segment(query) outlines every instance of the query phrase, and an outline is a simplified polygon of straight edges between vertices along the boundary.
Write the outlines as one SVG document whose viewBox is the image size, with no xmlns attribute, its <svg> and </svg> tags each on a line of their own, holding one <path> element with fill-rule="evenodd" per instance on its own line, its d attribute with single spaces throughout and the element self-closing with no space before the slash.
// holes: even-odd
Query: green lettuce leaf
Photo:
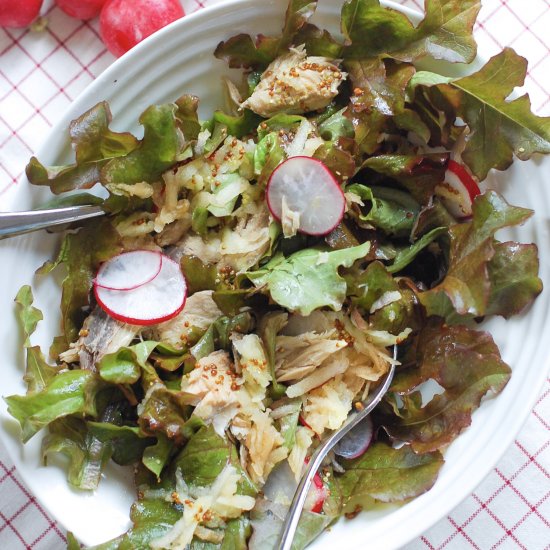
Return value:
<svg viewBox="0 0 550 550">
<path fill-rule="evenodd" d="M 198 112 L 199 98 L 191 95 L 182 95 L 175 103 L 177 107 L 177 110 L 175 114 L 184 137 L 186 141 L 196 140 L 201 129 L 201 125 L 198 118 Z"/>
<path fill-rule="evenodd" d="M 190 487 L 208 487 L 213 483 L 225 467 L 230 457 L 230 447 L 227 441 L 223 438 L 216 434 L 212 427 L 203 427 L 192 437 L 185 447 L 175 459 L 175 463 L 180 470 L 184 480 Z"/>
<path fill-rule="evenodd" d="M 34 332 L 39 321 L 43 319 L 43 315 L 41 311 L 33 306 L 33 296 L 31 287 L 25 284 L 18 292 L 15 299 L 18 309 L 18 313 L 17 317 L 24 336 L 24 345 L 26 352 L 26 366 L 24 378 L 27 385 L 27 392 L 38 392 L 45 388 L 49 382 L 59 371 L 58 367 L 52 366 L 47 363 L 39 346 L 31 346 L 30 337 Z"/>
<path fill-rule="evenodd" d="M 88 430 L 101 442 L 108 443 L 112 451 L 112 458 L 114 462 L 120 465 L 134 464 L 141 459 L 146 448 L 154 443 L 154 439 L 143 435 L 138 427 L 125 425 L 120 426 L 109 422 L 94 422 L 88 421 Z"/>
<path fill-rule="evenodd" d="M 107 382 L 117 384 L 132 384 L 138 381 L 141 375 L 141 368 L 146 368 L 145 363 L 152 352 L 157 346 L 157 342 L 151 341 L 144 341 L 132 346 L 119 348 L 116 352 L 104 355 L 97 365 L 100 377 Z"/>
<path fill-rule="evenodd" d="M 110 221 L 106 218 L 99 220 L 91 220 L 76 233 L 71 233 L 66 235 L 57 258 L 52 262 L 47 262 L 37 273 L 46 274 L 63 262 L 66 266 L 66 276 L 63 281 L 61 305 L 62 323 L 66 338 L 68 342 L 76 341 L 84 318 L 82 311 L 84 307 L 89 306 L 89 294 L 92 287 L 92 281 L 101 263 L 120 253 L 122 249 L 120 236 Z"/>
<path fill-rule="evenodd" d="M 184 144 L 183 134 L 179 127 L 177 115 L 178 107 L 174 104 L 166 104 L 162 105 L 151 105 L 140 115 L 139 122 L 144 128 L 144 137 L 139 143 L 138 147 L 124 156 L 111 159 L 101 170 L 101 182 L 105 184 L 114 183 L 123 183 L 130 184 L 144 181 L 149 182 L 155 182 L 160 178 L 161 174 L 176 162 Z"/>
<path fill-rule="evenodd" d="M 422 204 L 426 204 L 433 195 L 435 187 L 444 181 L 448 158 L 448 153 L 433 153 L 424 155 L 380 155 L 369 158 L 364 162 L 363 167 L 368 168 L 381 175 L 395 180 L 408 190 L 415 200 Z"/>
<path fill-rule="evenodd" d="M 494 233 L 502 228 L 522 223 L 532 215 L 532 211 L 509 205 L 497 192 L 490 191 L 477 197 L 473 205 L 473 217 L 471 221 L 453 226 L 449 229 L 450 243 L 448 270 L 444 279 L 437 285 L 428 291 L 419 293 L 419 299 L 426 309 L 429 315 L 438 315 L 449 320 L 454 313 L 461 315 L 481 316 L 486 314 L 491 288 L 488 265 L 495 255 Z M 536 277 L 536 265 L 532 265 L 529 275 Z M 495 264 L 495 270 L 499 269 Z"/>
<path fill-rule="evenodd" d="M 286 387 L 278 382 L 275 371 L 276 339 L 277 335 L 287 323 L 288 315 L 286 312 L 278 311 L 266 313 L 262 318 L 258 327 L 258 332 L 263 343 L 267 358 L 269 371 L 272 379 L 271 390 L 273 393 L 274 397 L 282 397 L 286 392 Z"/>
<path fill-rule="evenodd" d="M 218 349 L 230 350 L 231 342 L 229 338 L 232 332 L 237 332 L 245 334 L 251 331 L 254 326 L 254 319 L 249 312 L 244 312 L 232 317 L 222 316 L 213 323 L 195 345 L 190 350 L 192 355 L 197 361 L 208 355 Z"/>
<path fill-rule="evenodd" d="M 396 336 L 408 328 L 415 330 L 420 324 L 416 295 L 412 291 L 392 277 L 388 268 L 378 261 L 370 263 L 364 271 L 350 274 L 347 278 L 348 284 L 348 294 L 353 305 L 362 308 L 368 315 L 368 322 L 371 329 L 386 331 Z M 376 301 L 381 299 L 388 292 L 395 293 L 399 292 L 400 296 L 390 303 L 378 308 L 371 313 L 371 309 Z"/>
<path fill-rule="evenodd" d="M 111 450 L 110 446 L 96 438 L 88 428 L 84 420 L 73 417 L 67 417 L 56 420 L 49 424 L 49 433 L 44 439 L 42 445 L 42 457 L 45 464 L 48 456 L 53 453 L 60 453 L 66 456 L 68 460 L 67 476 L 69 484 L 80 490 L 94 490 L 98 487 L 103 469 L 111 456 Z"/>
<path fill-rule="evenodd" d="M 34 300 L 32 290 L 29 285 L 24 285 L 18 292 L 14 300 L 18 307 L 18 319 L 25 338 L 24 341 L 24 346 L 27 348 L 31 346 L 30 337 L 34 332 L 39 321 L 43 319 L 43 313 L 32 305 Z"/>
<path fill-rule="evenodd" d="M 214 116 L 215 121 L 226 126 L 229 134 L 240 139 L 249 134 L 251 134 L 261 121 L 262 119 L 252 111 L 248 109 L 244 109 L 242 113 L 238 116 L 232 116 L 227 114 L 222 111 L 215 111 Z"/>
<path fill-rule="evenodd" d="M 382 115 L 393 116 L 403 111 L 405 99 L 404 90 L 415 72 L 414 66 L 407 64 L 393 64 L 389 61 L 385 63 L 380 57 L 352 60 L 346 60 L 344 65 L 349 74 L 349 78 L 353 87 L 354 92 L 351 98 L 352 109 L 355 113 L 376 110 Z"/>
<path fill-rule="evenodd" d="M 366 222 L 390 235 L 398 237 L 409 237 L 414 225 L 415 219 L 419 212 L 420 206 L 408 193 L 395 189 L 384 187 L 370 187 L 360 184 L 352 184 L 346 188 L 346 192 L 357 194 L 365 204 L 366 213 L 361 209 L 359 215 L 359 219 Z"/>
<path fill-rule="evenodd" d="M 357 260 L 364 258 L 369 252 L 371 243 L 368 241 L 354 248 L 326 252 L 312 248 L 298 251 L 287 258 L 278 253 L 265 267 L 257 271 L 245 274 L 257 288 L 265 287 L 275 302 L 291 311 L 304 315 L 309 315 L 315 309 L 326 306 L 330 307 L 334 310 L 340 310 L 346 295 L 346 282 L 339 274 L 337 269 L 341 266 L 350 267 Z"/>
<path fill-rule="evenodd" d="M 344 58 L 359 59 L 385 54 L 401 61 L 414 61 L 426 56 L 453 62 L 472 62 L 476 54 L 476 44 L 472 34 L 472 29 L 481 5 L 479 0 L 426 0 L 425 7 L 426 14 L 424 19 L 416 26 L 402 13 L 393 9 L 380 7 L 379 0 L 350 0 L 342 7 L 342 30 L 346 43 L 343 53 Z"/>
<path fill-rule="evenodd" d="M 253 532 L 248 544 L 251 550 L 277 550 L 283 522 L 288 512 L 288 506 L 273 502 L 263 497 L 257 500 L 255 506 L 250 514 Z M 313 513 L 306 510 L 301 515 L 292 546 L 292 550 L 302 550 L 323 532 L 334 519 L 328 515 Z"/>
<path fill-rule="evenodd" d="M 521 244 L 514 242 L 494 244 L 494 255 L 488 265 L 488 274 L 491 282 L 491 286 L 486 315 L 500 315 L 507 318 L 519 313 L 532 303 L 537 296 L 542 292 L 543 284 L 538 275 L 539 262 L 537 245 L 533 244 Z"/>
<path fill-rule="evenodd" d="M 506 49 L 490 59 L 487 64 L 474 74 L 448 83 L 435 82 L 436 91 L 429 91 L 430 99 L 437 101 L 436 93 L 441 94 L 460 117 L 467 123 L 471 130 L 462 158 L 476 176 L 481 180 L 485 179 L 490 169 L 504 170 L 512 164 L 514 155 L 523 160 L 529 159 L 535 153 L 550 153 L 550 117 L 538 117 L 531 112 L 531 106 L 528 93 L 514 100 L 507 99 L 515 88 L 523 86 L 527 70 L 527 61 L 510 48 Z"/>
<path fill-rule="evenodd" d="M 265 186 L 274 169 L 286 158 L 286 154 L 281 142 L 280 137 L 277 132 L 271 132 L 261 139 L 255 147 L 253 161 L 255 174 L 258 175 L 257 181 L 259 186 Z"/>
<path fill-rule="evenodd" d="M 413 262 L 417 255 L 434 241 L 443 235 L 447 235 L 448 231 L 446 227 L 436 227 L 424 235 L 410 246 L 398 249 L 392 264 L 388 268 L 389 273 L 396 273 L 402 270 L 412 262 Z"/>
<path fill-rule="evenodd" d="M 158 379 L 148 390 L 145 397 L 139 406 L 140 410 L 138 424 L 144 434 L 157 437 L 165 436 L 177 444 L 182 444 L 188 437 L 187 422 L 191 414 L 188 395 L 178 390 L 170 389 Z M 148 384 L 144 379 L 144 385 Z"/>
<path fill-rule="evenodd" d="M 31 184 L 49 186 L 52 192 L 57 194 L 75 189 L 85 189 L 91 187 L 100 180 L 100 170 L 110 159 L 126 155 L 137 147 L 138 143 L 135 137 L 128 133 L 113 133 L 109 128 L 112 116 L 107 102 L 100 102 L 71 123 L 69 129 L 71 142 L 76 154 L 76 164 L 65 166 L 46 167 L 40 163 L 36 157 L 32 157 L 26 168 L 26 174 Z"/>
<path fill-rule="evenodd" d="M 444 461 L 442 455 L 438 451 L 419 455 L 413 452 L 408 445 L 396 449 L 384 443 L 378 442 L 371 445 L 367 451 L 360 458 L 350 461 L 344 461 L 343 465 L 346 471 L 343 475 L 335 477 L 335 483 L 339 486 L 344 512 L 355 512 L 359 509 L 372 507 L 375 501 L 386 502 L 399 502 L 415 497 L 426 492 L 434 485 L 441 467 Z"/>
<path fill-rule="evenodd" d="M 438 321 L 431 321 L 420 333 L 416 348 L 416 363 L 414 367 L 402 369 L 397 373 L 390 390 L 401 396 L 403 404 L 399 409 L 399 416 L 389 415 L 381 420 L 389 434 L 396 439 L 410 443 L 415 452 L 426 453 L 446 446 L 465 428 L 470 425 L 472 412 L 478 408 L 481 400 L 487 393 L 498 394 L 505 386 L 511 375 L 511 370 L 502 360 L 496 344 L 488 333 L 476 331 L 463 326 L 447 326 Z M 445 392 L 434 396 L 423 408 L 420 400 L 412 398 L 422 383 L 433 379 L 444 388 Z"/>
<path fill-rule="evenodd" d="M 24 396 L 13 395 L 5 398 L 8 408 L 8 412 L 19 421 L 22 429 L 22 438 L 25 443 L 41 429 L 58 418 L 77 413 L 89 415 L 93 417 L 97 415 L 95 399 L 98 390 L 102 385 L 95 374 L 89 371 L 79 370 L 61 372 L 51 379 L 45 388 L 40 391 Z"/>
<path fill-rule="evenodd" d="M 143 454 L 142 461 L 146 468 L 148 469 L 159 478 L 162 471 L 169 461 L 174 446 L 172 441 L 162 434 L 158 434 L 157 443 L 144 449 Z"/>
<path fill-rule="evenodd" d="M 250 35 L 240 34 L 218 44 L 214 54 L 218 59 L 225 59 L 231 68 L 264 68 L 279 55 L 285 51 L 293 42 L 294 36 L 313 14 L 317 4 L 317 0 L 290 0 L 288 6 L 285 17 L 285 21 L 281 37 L 267 37 L 263 35 L 258 35 L 255 41 Z"/>
</svg>

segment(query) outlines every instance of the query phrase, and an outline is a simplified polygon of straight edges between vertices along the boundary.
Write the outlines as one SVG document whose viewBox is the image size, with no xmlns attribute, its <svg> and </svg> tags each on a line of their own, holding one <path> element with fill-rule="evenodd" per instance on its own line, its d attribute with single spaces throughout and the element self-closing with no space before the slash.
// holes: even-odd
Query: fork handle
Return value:
<svg viewBox="0 0 550 550">
<path fill-rule="evenodd" d="M 60 208 L 18 212 L 0 213 L 0 239 L 6 238 L 54 226 L 73 222 L 104 215 L 105 213 L 101 207 L 89 205 L 82 205 Z"/>
</svg>

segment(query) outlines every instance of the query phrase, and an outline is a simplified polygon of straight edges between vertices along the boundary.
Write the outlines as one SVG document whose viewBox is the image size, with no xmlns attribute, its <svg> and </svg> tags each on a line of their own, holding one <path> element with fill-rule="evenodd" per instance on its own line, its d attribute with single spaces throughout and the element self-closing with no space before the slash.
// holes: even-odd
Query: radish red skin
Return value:
<svg viewBox="0 0 550 550">
<path fill-rule="evenodd" d="M 125 316 L 118 314 L 111 309 L 107 307 L 99 297 L 98 294 L 98 287 L 94 284 L 94 295 L 97 302 L 100 306 L 108 315 L 117 320 L 126 323 L 141 326 L 148 326 L 167 321 L 178 315 L 184 309 L 187 297 L 185 295 L 183 302 L 179 308 L 172 312 L 169 315 L 157 318 L 144 320 Z"/>
<path fill-rule="evenodd" d="M 480 188 L 465 166 L 453 160 L 450 160 L 447 167 L 447 171 L 444 186 L 453 193 L 456 193 L 456 198 L 447 198 L 446 206 L 450 211 L 458 220 L 463 221 L 470 219 L 472 215 L 472 204 L 477 196 L 481 194 Z"/>
<path fill-rule="evenodd" d="M 468 172 L 464 166 L 460 164 L 453 160 L 449 160 L 448 169 L 455 173 L 459 178 L 464 185 L 469 194 L 471 201 L 473 202 L 476 196 L 480 194 L 481 192 L 477 183 Z"/>
<path fill-rule="evenodd" d="M 162 255 L 161 270 L 152 280 L 131 290 L 111 290 L 101 287 L 94 283 L 93 287 L 94 295 L 99 306 L 111 317 L 122 322 L 143 326 L 147 326 L 163 322 L 173 318 L 183 310 L 187 297 L 187 283 L 177 262 L 166 256 Z"/>
<path fill-rule="evenodd" d="M 107 0 L 56 0 L 57 6 L 68 15 L 71 17 L 83 20 L 91 19 L 98 16 Z"/>
<path fill-rule="evenodd" d="M 0 27 L 17 28 L 25 27 L 31 24 L 39 14 L 42 4 L 42 0 L 0 0 Z"/>
<path fill-rule="evenodd" d="M 111 53 L 118 57 L 122 55 L 148 36 L 172 22 L 184 16 L 184 11 L 178 0 L 108 0 L 100 13 L 100 33 L 105 44 Z"/>
<path fill-rule="evenodd" d="M 128 291 L 133 290 L 150 282 L 159 274 L 162 267 L 162 255 L 160 252 L 147 250 L 135 250 L 135 251 L 123 253 L 103 263 L 100 267 L 94 281 L 94 285 L 109 290 L 113 290 Z M 119 258 L 125 254 L 131 254 L 140 253 L 140 252 L 158 256 L 158 266 L 152 274 L 137 284 L 121 287 L 110 286 L 101 281 L 103 270 L 107 267 L 108 263 L 117 258 Z"/>
<path fill-rule="evenodd" d="M 268 208 L 274 219 L 280 222 L 281 218 L 270 198 L 270 188 L 273 184 L 278 172 L 283 169 L 287 162 L 299 159 L 305 159 L 309 162 L 311 162 L 322 168 L 326 173 L 328 178 L 333 182 L 335 191 L 337 189 L 338 193 L 341 198 L 338 215 L 335 222 L 331 224 L 329 228 L 325 228 L 321 231 L 317 232 L 307 231 L 300 227 L 298 231 L 304 234 L 315 236 L 320 236 L 328 234 L 340 224 L 345 212 L 345 195 L 338 182 L 328 167 L 322 162 L 320 160 L 305 156 L 295 156 L 284 161 L 275 169 L 271 175 L 266 188 L 266 200 Z"/>
</svg>

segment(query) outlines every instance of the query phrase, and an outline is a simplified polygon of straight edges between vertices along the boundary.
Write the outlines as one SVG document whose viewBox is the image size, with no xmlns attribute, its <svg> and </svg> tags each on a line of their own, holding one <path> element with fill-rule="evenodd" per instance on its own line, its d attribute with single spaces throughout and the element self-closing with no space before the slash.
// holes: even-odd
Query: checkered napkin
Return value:
<svg viewBox="0 0 550 550">
<path fill-rule="evenodd" d="M 43 31 L 19 30 L 0 30 L 0 202 L 17 184 L 27 160 L 40 145 L 49 128 L 83 89 L 114 61 L 99 39 L 97 21 L 82 22 L 71 19 L 52 6 L 50 1 L 45 3 L 45 16 L 49 24 Z M 423 535 L 406 546 L 406 550 L 475 548 L 480 550 L 521 548 L 527 550 L 550 549 L 550 484 L 548 471 L 550 467 L 550 379 L 546 380 L 545 388 L 517 439 L 496 467 L 474 493 Z M 529 72 L 526 84 L 535 112 L 550 115 L 550 0 L 484 0 L 475 35 L 483 51 L 492 56 L 509 44 L 529 60 Z M 13 464 L 0 444 L 0 550 L 30 549 L 53 550 L 64 548 L 66 539 L 62 527 L 53 521 L 21 481 Z M 182 0 L 186 11 L 190 13 L 208 5 L 213 0 Z M 402 4 L 422 10 L 420 0 L 399 0 Z"/>
</svg>

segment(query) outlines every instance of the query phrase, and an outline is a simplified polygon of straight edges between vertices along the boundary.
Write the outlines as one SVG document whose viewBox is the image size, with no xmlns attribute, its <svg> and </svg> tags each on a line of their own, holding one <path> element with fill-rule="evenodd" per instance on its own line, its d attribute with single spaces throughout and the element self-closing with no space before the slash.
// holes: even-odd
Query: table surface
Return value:
<svg viewBox="0 0 550 550">
<path fill-rule="evenodd" d="M 0 30 L 0 198 L 17 184 L 27 160 L 40 145 L 45 134 L 56 119 L 88 84 L 114 61 L 99 39 L 97 21 L 83 22 L 71 19 L 46 0 L 43 11 L 48 24 L 44 30 Z M 475 548 L 482 550 L 512 548 L 531 550 L 550 549 L 550 424 L 550 378 L 545 386 L 528 420 L 517 439 L 479 487 L 447 516 L 418 538 L 406 546 L 406 550 Z M 550 0 L 483 0 L 483 6 L 475 31 L 480 48 L 490 56 L 510 45 L 529 60 L 529 71 L 525 88 L 530 94 L 534 110 L 539 114 L 550 115 Z M 0 548 L 8 550 L 26 549 L 52 550 L 66 547 L 64 529 L 52 520 L 21 481 L 12 462 L 0 444 Z M 210 0 L 182 0 L 186 11 L 190 13 L 208 5 Z M 420 0 L 399 0 L 401 4 L 422 10 Z"/>
</svg>

